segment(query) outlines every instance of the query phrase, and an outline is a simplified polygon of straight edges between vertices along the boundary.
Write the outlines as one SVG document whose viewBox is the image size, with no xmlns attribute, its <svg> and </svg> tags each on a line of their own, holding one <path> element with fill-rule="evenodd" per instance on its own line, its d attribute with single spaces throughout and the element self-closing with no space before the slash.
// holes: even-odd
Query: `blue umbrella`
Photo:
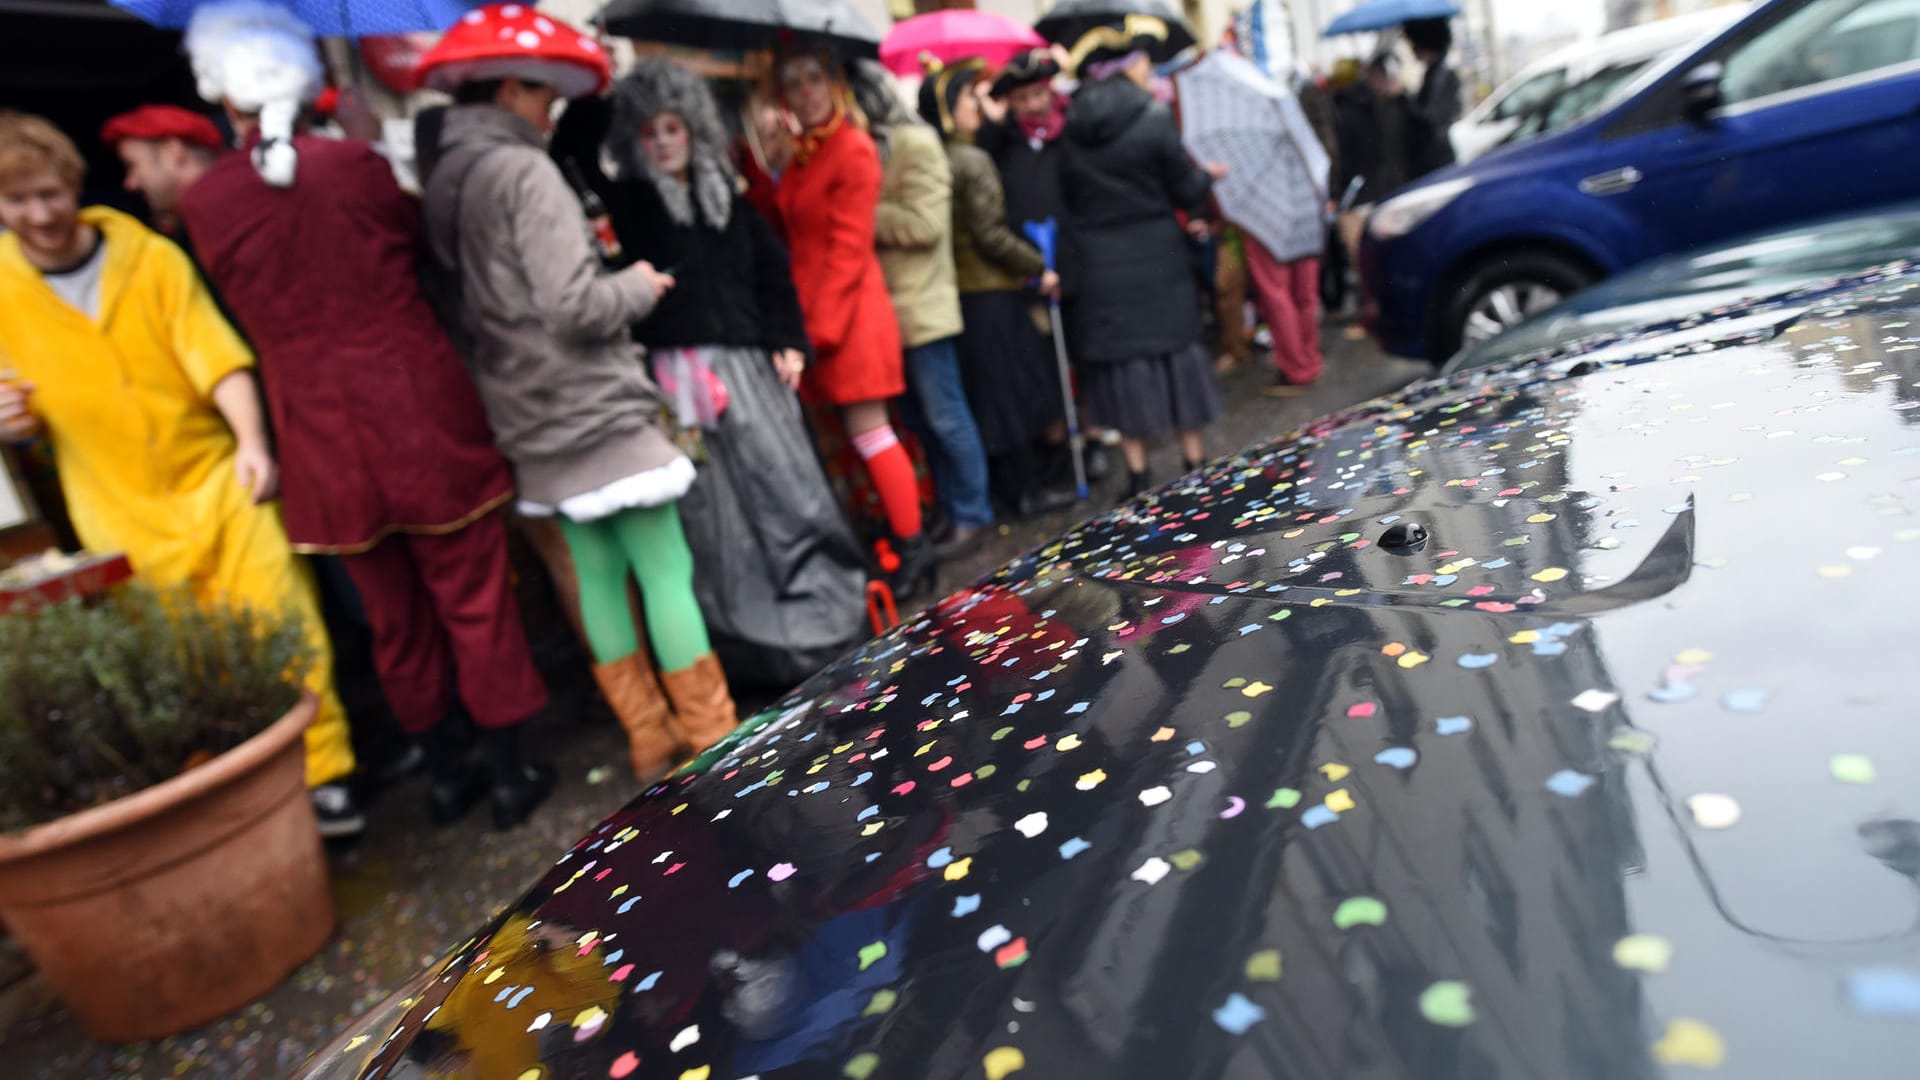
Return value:
<svg viewBox="0 0 1920 1080">
<path fill-rule="evenodd" d="M 1347 34 L 1382 30 L 1408 21 L 1437 18 L 1450 18 L 1460 14 L 1460 8 L 1450 0 L 1370 0 L 1341 15 L 1328 25 L 1322 36 L 1329 37 Z"/>
<path fill-rule="evenodd" d="M 362 37 L 447 29 L 471 8 L 481 4 L 462 0 L 272 0 L 289 9 L 321 37 Z M 163 29 L 184 29 L 201 0 L 110 0 L 111 4 Z"/>
</svg>

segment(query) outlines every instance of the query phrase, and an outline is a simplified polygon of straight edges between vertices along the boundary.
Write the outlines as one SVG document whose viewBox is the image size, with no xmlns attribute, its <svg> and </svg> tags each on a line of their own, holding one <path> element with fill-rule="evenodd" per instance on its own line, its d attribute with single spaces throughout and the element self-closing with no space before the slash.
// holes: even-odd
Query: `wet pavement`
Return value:
<svg viewBox="0 0 1920 1080">
<path fill-rule="evenodd" d="M 487 831 L 478 813 L 462 828 L 435 831 L 424 821 L 424 780 L 415 777 L 382 794 L 369 807 L 370 828 L 364 838 L 331 851 L 340 926 L 329 946 L 261 1002 L 198 1031 L 148 1044 L 112 1048 L 89 1041 L 35 978 L 20 976 L 21 960 L 8 942 L 0 941 L 0 1069 L 7 1080 L 205 1076 L 233 1080 L 283 1076 L 403 979 L 439 958 L 499 908 L 513 900 L 579 836 L 631 797 L 624 739 L 610 717 L 592 700 L 588 681 L 564 674 L 556 682 L 557 701 L 529 738 L 562 777 L 555 796 L 527 825 L 506 835 Z M 1328 329 L 1328 372 L 1312 390 L 1295 398 L 1273 398 L 1260 393 L 1266 370 L 1258 361 L 1223 379 L 1228 414 L 1208 435 L 1209 452 L 1223 452 L 1286 432 L 1315 417 L 1391 391 L 1428 371 L 1425 365 L 1392 360 L 1335 327 Z M 969 555 L 942 568 L 941 590 L 958 586 L 1067 528 L 1090 509 L 1084 506 L 1001 528 Z M 1152 449 L 1152 476 L 1164 482 L 1179 472 L 1179 451 L 1170 442 Z M 1105 509 L 1126 483 L 1115 447 L 1115 474 L 1095 489 L 1093 509 Z M 762 703 L 742 699 L 742 711 Z"/>
</svg>

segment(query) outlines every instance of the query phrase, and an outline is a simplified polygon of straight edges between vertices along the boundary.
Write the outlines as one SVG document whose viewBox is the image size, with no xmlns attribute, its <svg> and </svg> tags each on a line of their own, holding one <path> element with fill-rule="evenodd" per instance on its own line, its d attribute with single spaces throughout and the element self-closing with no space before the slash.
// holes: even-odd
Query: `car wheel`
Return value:
<svg viewBox="0 0 1920 1080">
<path fill-rule="evenodd" d="M 1430 358 L 1441 364 L 1464 347 L 1479 344 L 1557 303 L 1593 282 L 1597 275 L 1576 261 L 1548 252 L 1520 252 L 1497 257 L 1468 274 L 1451 294 L 1434 331 L 1434 339 L 1430 344 Z"/>
</svg>

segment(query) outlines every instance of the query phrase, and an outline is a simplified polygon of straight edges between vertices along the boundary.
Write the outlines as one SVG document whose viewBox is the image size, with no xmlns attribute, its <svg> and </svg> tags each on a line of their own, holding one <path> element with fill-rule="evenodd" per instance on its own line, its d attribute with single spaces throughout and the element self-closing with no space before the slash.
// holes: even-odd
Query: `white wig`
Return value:
<svg viewBox="0 0 1920 1080">
<path fill-rule="evenodd" d="M 259 115 L 261 141 L 252 154 L 255 166 L 268 183 L 282 188 L 292 186 L 297 158 L 291 140 L 300 109 L 318 95 L 325 80 L 313 30 L 284 6 L 259 0 L 221 0 L 197 7 L 186 30 L 185 43 L 201 96 L 211 102 L 228 101 L 239 112 Z"/>
</svg>

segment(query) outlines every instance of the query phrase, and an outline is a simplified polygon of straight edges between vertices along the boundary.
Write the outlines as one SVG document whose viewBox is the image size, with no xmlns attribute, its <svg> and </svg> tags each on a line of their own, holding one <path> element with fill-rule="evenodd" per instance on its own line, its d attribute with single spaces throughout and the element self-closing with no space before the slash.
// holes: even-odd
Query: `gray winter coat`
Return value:
<svg viewBox="0 0 1920 1080">
<path fill-rule="evenodd" d="M 660 394 L 646 374 L 629 327 L 652 311 L 657 299 L 649 282 L 635 271 L 604 272 L 579 201 L 546 152 L 541 134 L 524 120 L 492 105 L 466 105 L 449 108 L 424 196 L 428 238 L 436 261 L 457 273 L 463 318 L 474 339 L 469 358 L 499 447 L 514 465 L 521 498 L 547 506 L 673 462 L 681 453 L 664 431 Z"/>
</svg>

